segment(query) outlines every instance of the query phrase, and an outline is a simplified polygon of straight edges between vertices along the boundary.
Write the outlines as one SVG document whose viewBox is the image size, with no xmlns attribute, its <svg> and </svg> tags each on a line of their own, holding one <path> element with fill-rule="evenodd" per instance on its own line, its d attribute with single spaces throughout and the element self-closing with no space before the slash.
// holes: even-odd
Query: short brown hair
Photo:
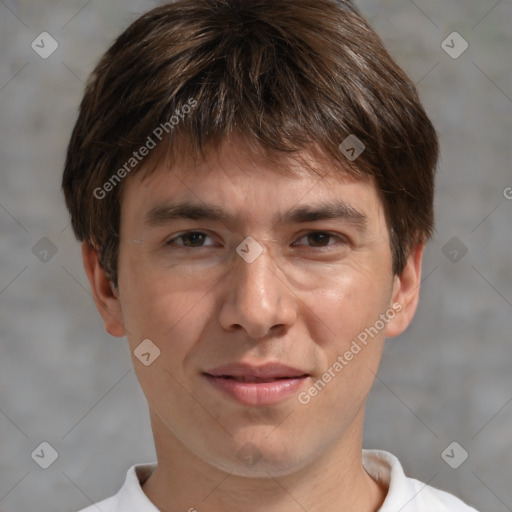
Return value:
<svg viewBox="0 0 512 512">
<path fill-rule="evenodd" d="M 351 2 L 331 0 L 178 0 L 153 9 L 136 20 L 113 43 L 90 76 L 68 148 L 62 184 L 75 235 L 99 248 L 101 266 L 116 286 L 122 183 L 116 182 L 148 165 L 135 165 L 134 152 L 145 144 L 159 126 L 166 132 L 151 155 L 172 155 L 177 140 L 185 141 L 191 154 L 202 155 L 207 146 L 215 147 L 231 133 L 240 133 L 271 160 L 293 155 L 304 149 L 316 149 L 333 164 L 325 172 L 348 172 L 363 179 L 373 179 L 382 198 L 390 235 L 394 274 L 400 274 L 412 247 L 432 237 L 434 178 L 438 155 L 437 135 L 420 102 L 415 87 L 385 49 L 380 38 Z M 364 152 L 354 161 L 339 146 L 350 134 L 364 143 Z M 189 115 L 184 115 L 186 105 L 195 107 Z M 276 172 L 284 172 L 285 165 L 275 165 Z"/>
</svg>

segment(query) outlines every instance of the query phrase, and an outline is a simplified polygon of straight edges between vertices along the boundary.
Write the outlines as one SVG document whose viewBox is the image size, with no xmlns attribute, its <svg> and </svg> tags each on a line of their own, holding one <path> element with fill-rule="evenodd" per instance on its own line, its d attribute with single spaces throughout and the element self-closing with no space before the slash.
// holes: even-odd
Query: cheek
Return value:
<svg viewBox="0 0 512 512">
<path fill-rule="evenodd" d="M 326 384 L 325 388 L 318 382 L 318 402 L 336 404 L 326 421 L 332 421 L 332 425 L 338 425 L 340 414 L 346 419 L 353 417 L 364 401 L 373 383 L 379 364 L 385 339 L 386 323 L 380 317 L 389 311 L 389 299 L 391 291 L 388 281 L 384 276 L 378 277 L 369 272 L 358 271 L 346 272 L 343 278 L 336 281 L 328 289 L 324 288 L 309 302 L 313 309 L 313 314 L 309 311 L 310 325 L 317 331 L 309 333 L 321 352 L 322 369 L 324 373 L 317 377 Z M 310 388 L 311 393 L 316 396 L 317 390 Z"/>
<path fill-rule="evenodd" d="M 336 279 L 332 279 L 329 283 L 322 282 L 316 290 L 311 290 L 311 294 L 305 294 L 303 298 L 304 302 L 317 316 L 319 326 L 325 327 L 330 339 L 336 339 L 336 345 L 342 346 L 348 343 L 366 328 L 372 326 L 378 319 L 380 314 L 385 312 L 389 303 L 389 284 L 385 276 L 379 277 L 368 269 L 360 268 L 346 268 Z"/>
<path fill-rule="evenodd" d="M 151 339 L 161 350 L 161 359 L 172 365 L 184 358 L 192 340 L 199 339 L 203 325 L 212 313 L 208 310 L 211 303 L 208 291 L 212 287 L 210 281 L 204 282 L 192 277 L 183 278 L 169 272 L 164 280 L 160 270 L 144 266 L 144 262 L 136 258 L 126 258 L 125 267 L 130 269 L 126 276 L 120 275 L 120 288 L 122 285 L 121 304 L 124 323 L 127 329 L 127 335 L 132 351 L 143 339 Z M 170 349 L 172 344 L 172 358 Z"/>
<path fill-rule="evenodd" d="M 141 387 L 150 405 L 156 410 L 160 410 L 162 397 L 166 397 L 166 409 L 174 410 L 183 409 L 183 401 L 189 394 L 183 392 L 183 386 L 188 389 L 188 384 L 185 363 L 196 341 L 204 335 L 204 324 L 210 313 L 206 310 L 207 302 L 203 288 L 191 289 L 178 286 L 174 287 L 172 282 L 162 283 L 162 280 L 152 280 L 147 274 L 144 283 L 132 287 L 123 302 L 123 314 L 129 330 L 127 336 L 134 368 Z M 147 366 L 136 356 L 142 341 L 149 339 L 157 348 L 158 357 Z M 189 409 L 194 405 L 192 401 L 186 404 Z"/>
</svg>

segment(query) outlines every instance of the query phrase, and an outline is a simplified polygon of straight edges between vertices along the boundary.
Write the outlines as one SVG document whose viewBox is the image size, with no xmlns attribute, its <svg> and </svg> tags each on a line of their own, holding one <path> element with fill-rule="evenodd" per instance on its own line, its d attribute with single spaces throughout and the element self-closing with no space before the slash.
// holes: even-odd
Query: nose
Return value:
<svg viewBox="0 0 512 512">
<path fill-rule="evenodd" d="M 286 279 L 271 250 L 260 242 L 263 248 L 263 253 L 250 263 L 237 255 L 233 264 L 233 268 L 225 282 L 223 301 L 220 313 L 220 322 L 223 328 L 229 331 L 243 328 L 252 339 L 260 339 L 270 334 L 272 330 L 287 329 L 296 321 L 297 309 L 294 300 L 295 295 L 286 283 Z"/>
</svg>

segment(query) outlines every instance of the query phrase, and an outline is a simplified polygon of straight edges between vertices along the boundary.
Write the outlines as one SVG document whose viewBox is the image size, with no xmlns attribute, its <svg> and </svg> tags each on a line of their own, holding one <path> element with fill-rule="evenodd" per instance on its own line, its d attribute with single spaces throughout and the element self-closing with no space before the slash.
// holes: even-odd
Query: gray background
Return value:
<svg viewBox="0 0 512 512">
<path fill-rule="evenodd" d="M 40 0 L 36 2 L 5 0 L 0 8 L 0 511 L 17 512 L 77 510 L 118 491 L 130 465 L 155 459 L 146 405 L 133 373 L 125 340 L 107 336 L 94 306 L 82 266 L 79 245 L 74 238 L 59 187 L 65 152 L 87 75 L 113 38 L 141 13 L 157 3 L 146 1 Z M 511 161 L 512 77 L 511 0 L 359 0 L 358 4 L 380 34 L 395 58 L 418 85 L 423 102 L 440 135 L 443 148 L 437 183 L 437 233 L 426 252 L 420 307 L 412 326 L 399 338 L 388 340 L 380 372 L 368 403 L 364 447 L 386 449 L 397 455 L 411 476 L 458 495 L 481 511 L 512 511 L 512 379 L 511 364 L 512 300 L 512 202 L 503 193 L 512 183 Z M 59 42 L 58 50 L 45 61 L 31 49 L 31 42 L 45 30 Z M 42 441 L 48 441 L 60 454 L 50 469 L 41 469 L 30 456 Z M 470 45 L 467 51 L 455 60 L 440 47 L 451 31 L 458 31 Z M 440 454 L 452 441 L 457 441 L 470 455 L 458 469 L 449 468 Z M 58 252 L 44 263 L 31 250 L 42 237 L 50 238 Z M 454 236 L 469 250 L 457 263 L 452 245 L 444 246 Z"/>
</svg>

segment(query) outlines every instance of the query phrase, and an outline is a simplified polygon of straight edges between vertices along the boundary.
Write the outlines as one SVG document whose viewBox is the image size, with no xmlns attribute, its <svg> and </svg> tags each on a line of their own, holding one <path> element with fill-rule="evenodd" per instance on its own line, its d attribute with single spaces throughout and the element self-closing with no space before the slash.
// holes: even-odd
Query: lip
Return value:
<svg viewBox="0 0 512 512">
<path fill-rule="evenodd" d="M 299 377 L 304 375 L 308 375 L 309 372 L 289 366 L 277 363 L 267 363 L 263 365 L 253 365 L 245 363 L 234 363 L 221 366 L 205 371 L 204 373 L 217 377 L 224 376 L 263 379 Z"/>
<path fill-rule="evenodd" d="M 256 366 L 245 364 L 231 364 L 222 366 L 203 372 L 203 376 L 217 389 L 242 404 L 259 406 L 275 404 L 296 393 L 310 376 L 306 371 L 276 363 L 269 363 L 261 366 Z"/>
</svg>

